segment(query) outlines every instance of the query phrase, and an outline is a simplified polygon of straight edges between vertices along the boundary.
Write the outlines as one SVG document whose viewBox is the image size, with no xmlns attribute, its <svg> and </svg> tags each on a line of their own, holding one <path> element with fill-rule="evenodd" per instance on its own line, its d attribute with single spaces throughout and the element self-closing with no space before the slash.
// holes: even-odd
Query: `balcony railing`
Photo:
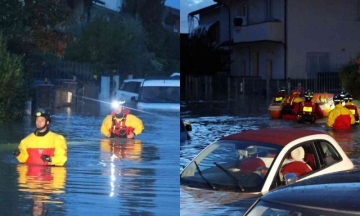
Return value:
<svg viewBox="0 0 360 216">
<path fill-rule="evenodd" d="M 262 23 L 244 26 L 238 26 L 234 27 L 234 43 L 248 42 L 265 41 L 272 41 L 283 42 L 284 34 L 284 30 L 283 23 L 281 22 L 266 22 Z"/>
</svg>

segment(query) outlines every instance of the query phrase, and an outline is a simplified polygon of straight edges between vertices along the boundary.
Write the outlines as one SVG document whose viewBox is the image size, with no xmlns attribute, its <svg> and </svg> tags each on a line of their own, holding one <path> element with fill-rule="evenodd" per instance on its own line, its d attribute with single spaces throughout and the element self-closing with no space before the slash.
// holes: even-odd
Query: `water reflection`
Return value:
<svg viewBox="0 0 360 216">
<path fill-rule="evenodd" d="M 19 175 L 18 180 L 19 191 L 25 192 L 24 199 L 32 199 L 33 201 L 32 211 L 33 215 L 43 215 L 46 211 L 46 203 L 52 203 L 60 205 L 64 202 L 58 197 L 53 197 L 52 194 L 60 194 L 65 193 L 66 175 L 67 177 L 66 168 L 64 167 L 40 166 L 33 165 L 19 164 L 17 167 L 17 171 Z"/>
<path fill-rule="evenodd" d="M 116 138 L 107 138 L 105 139 L 101 139 L 101 143 L 100 145 L 102 153 L 101 155 L 101 159 L 104 160 L 108 160 L 110 159 L 111 161 L 118 160 L 131 160 L 139 162 L 141 162 L 142 158 L 141 157 L 142 147 L 141 140 L 134 139 Z"/>
</svg>

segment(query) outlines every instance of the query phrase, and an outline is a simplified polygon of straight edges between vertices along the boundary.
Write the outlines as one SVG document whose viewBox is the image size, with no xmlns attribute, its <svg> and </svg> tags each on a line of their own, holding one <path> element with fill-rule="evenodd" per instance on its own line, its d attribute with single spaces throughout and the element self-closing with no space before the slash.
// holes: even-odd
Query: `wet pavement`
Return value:
<svg viewBox="0 0 360 216">
<path fill-rule="evenodd" d="M 242 101 L 236 102 L 221 101 L 213 102 L 185 102 L 181 104 L 181 116 L 183 120 L 191 123 L 192 128 L 192 132 L 189 132 L 191 139 L 180 144 L 180 165 L 186 165 L 204 148 L 217 139 L 231 134 L 249 130 L 256 130 L 264 128 L 302 128 L 323 131 L 332 136 L 340 145 L 354 164 L 356 168 L 360 168 L 360 126 L 352 126 L 351 131 L 333 131 L 332 129 L 326 130 L 325 128 L 326 118 L 317 120 L 315 124 L 299 124 L 295 121 L 272 120 L 267 110 L 269 103 L 263 99 L 259 103 Z M 180 187 L 180 209 L 181 215 L 243 215 L 246 211 L 256 199 L 256 198 L 242 200 L 246 197 L 237 193 L 215 192 L 210 191 L 193 189 L 186 187 Z"/>
<path fill-rule="evenodd" d="M 68 160 L 65 167 L 48 167 L 24 165 L 20 165 L 11 153 L 23 138 L 34 130 L 34 121 L 29 117 L 25 117 L 23 121 L 16 122 L 0 126 L 0 179 L 0 215 L 179 215 L 179 175 L 178 171 L 179 157 L 179 112 L 165 112 L 153 114 L 132 112 L 144 121 L 145 129 L 135 140 L 119 139 L 105 139 L 100 133 L 100 126 L 107 111 L 89 113 L 85 112 L 72 112 L 70 108 L 66 108 L 53 115 L 53 122 L 50 129 L 55 132 L 63 135 L 67 139 L 68 149 Z"/>
</svg>

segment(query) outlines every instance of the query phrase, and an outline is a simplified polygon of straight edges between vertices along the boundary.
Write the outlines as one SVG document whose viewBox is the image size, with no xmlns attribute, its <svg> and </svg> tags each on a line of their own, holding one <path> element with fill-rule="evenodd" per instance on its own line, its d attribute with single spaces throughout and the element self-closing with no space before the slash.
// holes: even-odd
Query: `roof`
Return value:
<svg viewBox="0 0 360 216">
<path fill-rule="evenodd" d="M 142 86 L 145 87 L 153 86 L 158 87 L 180 87 L 180 80 L 178 79 L 157 79 L 155 80 L 145 80 Z"/>
<path fill-rule="evenodd" d="M 246 131 L 241 133 L 233 134 L 229 136 L 221 138 L 220 140 L 236 140 L 253 141 L 257 142 L 270 143 L 284 146 L 293 141 L 300 138 L 307 136 L 321 134 L 327 134 L 325 133 L 320 131 L 301 129 L 261 129 L 259 130 L 254 130 Z"/>
<path fill-rule="evenodd" d="M 210 6 L 194 11 L 188 14 L 191 16 L 202 13 L 203 12 L 218 8 L 219 7 L 223 6 L 221 5 L 215 4 Z"/>
<path fill-rule="evenodd" d="M 178 9 L 167 6 L 165 6 L 162 16 L 162 20 L 163 20 L 170 14 L 175 16 L 180 17 L 180 10 Z"/>
</svg>

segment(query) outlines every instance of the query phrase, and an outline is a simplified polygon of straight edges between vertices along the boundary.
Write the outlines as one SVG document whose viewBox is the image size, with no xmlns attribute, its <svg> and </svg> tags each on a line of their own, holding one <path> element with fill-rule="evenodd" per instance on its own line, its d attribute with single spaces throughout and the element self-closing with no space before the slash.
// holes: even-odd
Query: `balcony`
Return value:
<svg viewBox="0 0 360 216">
<path fill-rule="evenodd" d="M 284 34 L 284 30 L 283 23 L 281 22 L 264 22 L 266 23 L 262 23 L 245 26 L 238 26 L 234 27 L 234 31 L 233 33 L 234 39 L 234 43 L 250 42 L 263 41 L 272 41 L 283 42 Z"/>
</svg>

